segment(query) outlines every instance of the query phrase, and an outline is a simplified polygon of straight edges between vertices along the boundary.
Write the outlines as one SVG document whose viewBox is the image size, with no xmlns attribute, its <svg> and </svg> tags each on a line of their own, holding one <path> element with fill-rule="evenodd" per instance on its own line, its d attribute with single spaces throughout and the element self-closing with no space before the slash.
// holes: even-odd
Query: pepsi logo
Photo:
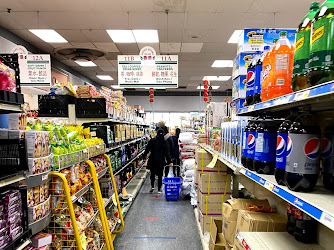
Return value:
<svg viewBox="0 0 334 250">
<path fill-rule="evenodd" d="M 276 153 L 276 155 L 280 155 L 284 152 L 286 148 L 286 144 L 284 138 L 282 136 L 278 135 L 277 138 Z"/>
<path fill-rule="evenodd" d="M 293 146 L 293 145 L 292 141 L 290 137 L 288 137 L 287 142 L 287 155 L 288 157 L 291 153 Z"/>
<path fill-rule="evenodd" d="M 331 141 L 326 138 L 323 138 L 322 143 L 322 158 L 325 159 L 330 157 L 333 153 L 333 146 L 331 142 Z"/>
<path fill-rule="evenodd" d="M 248 139 L 248 149 L 250 149 L 254 148 L 255 144 L 255 136 L 253 134 L 249 134 Z"/>
<path fill-rule="evenodd" d="M 255 80 L 255 72 L 251 71 L 250 70 L 247 74 L 247 79 L 246 77 L 247 81 L 247 85 L 250 86 L 254 84 Z"/>
<path fill-rule="evenodd" d="M 305 143 L 304 148 L 304 152 L 306 156 L 310 159 L 314 160 L 318 158 L 319 156 L 320 142 L 319 138 L 317 138 L 315 137 L 310 139 Z"/>
</svg>

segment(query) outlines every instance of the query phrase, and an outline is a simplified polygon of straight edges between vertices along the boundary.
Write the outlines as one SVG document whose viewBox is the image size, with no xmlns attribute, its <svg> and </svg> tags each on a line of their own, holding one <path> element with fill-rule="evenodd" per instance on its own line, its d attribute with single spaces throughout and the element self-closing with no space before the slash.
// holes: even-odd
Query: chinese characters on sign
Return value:
<svg viewBox="0 0 334 250">
<path fill-rule="evenodd" d="M 120 87 L 137 88 L 148 88 L 152 87 L 177 88 L 178 86 L 178 55 L 157 55 L 153 54 L 135 55 L 128 56 L 120 55 L 118 57 L 118 81 Z"/>
<path fill-rule="evenodd" d="M 39 54 L 39 55 L 34 54 L 28 55 L 19 55 L 20 65 L 20 73 L 21 86 L 51 86 L 51 66 L 50 55 Z M 22 62 L 23 67 L 21 67 Z"/>
</svg>

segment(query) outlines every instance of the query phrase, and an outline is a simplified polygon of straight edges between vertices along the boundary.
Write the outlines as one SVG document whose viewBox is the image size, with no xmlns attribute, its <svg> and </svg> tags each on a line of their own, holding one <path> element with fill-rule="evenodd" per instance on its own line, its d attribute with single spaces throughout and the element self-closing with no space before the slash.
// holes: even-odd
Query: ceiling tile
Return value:
<svg viewBox="0 0 334 250">
<path fill-rule="evenodd" d="M 120 55 L 121 55 L 121 53 L 109 52 L 108 52 L 105 57 L 106 59 L 111 60 L 116 60 L 117 62 L 117 56 Z"/>
<path fill-rule="evenodd" d="M 99 68 L 97 67 L 86 67 L 76 66 L 71 67 L 80 72 L 95 72 L 95 73 L 99 71 Z"/>
<path fill-rule="evenodd" d="M 210 29 L 214 16 L 214 14 L 212 13 L 186 13 L 185 20 L 185 24 L 184 28 L 187 29 Z"/>
<path fill-rule="evenodd" d="M 112 40 L 108 34 L 107 34 L 106 30 L 96 30 L 92 29 L 92 30 L 85 29 L 81 31 L 91 42 L 96 43 L 107 43 L 112 42 Z"/>
<path fill-rule="evenodd" d="M 138 54 L 139 53 L 139 49 L 137 44 L 135 43 L 127 43 L 129 44 L 124 43 L 124 44 L 119 43 L 117 44 L 116 45 L 121 53 L 126 55 L 126 54 L 130 55 L 131 53 L 131 56 L 134 52 L 134 54 Z"/>
<path fill-rule="evenodd" d="M 140 4 L 138 1 L 139 0 L 122 0 L 122 3 L 123 11 L 135 12 L 152 11 L 154 10 L 154 1 L 152 0 L 140 0 Z"/>
<path fill-rule="evenodd" d="M 72 44 L 71 42 L 72 47 L 81 48 L 87 48 L 96 49 L 96 47 L 93 43 L 87 42 L 89 43 L 77 43 L 73 42 Z"/>
<path fill-rule="evenodd" d="M 108 52 L 119 52 L 119 51 L 115 44 L 111 42 L 109 43 L 94 43 L 95 46 L 100 49 L 104 50 Z"/>
<path fill-rule="evenodd" d="M 227 33 L 222 32 L 219 30 L 210 30 L 207 37 L 206 42 L 218 42 L 226 44 L 232 33 L 230 32 L 225 32 Z"/>
<path fill-rule="evenodd" d="M 181 52 L 185 52 L 189 53 L 190 52 L 194 53 L 195 52 L 200 52 L 202 48 L 203 44 L 204 43 L 182 43 Z"/>
<path fill-rule="evenodd" d="M 34 43 L 42 43 L 43 41 L 43 40 L 36 36 L 32 33 L 29 31 L 25 29 L 23 30 L 9 30 L 12 32 L 23 39 L 29 42 Z"/>
<path fill-rule="evenodd" d="M 98 66 L 112 66 L 111 62 L 105 59 L 104 60 L 100 59 L 96 60 L 94 60 L 94 63 Z"/>
<path fill-rule="evenodd" d="M 77 66 L 79 65 L 72 60 L 60 60 L 61 62 L 69 66 Z"/>
<path fill-rule="evenodd" d="M 118 61 L 116 56 L 116 60 L 109 60 L 112 64 L 114 67 L 118 67 Z"/>
<path fill-rule="evenodd" d="M 195 77 L 191 77 L 190 80 L 191 81 L 202 81 L 203 77 L 193 76 Z"/>
<path fill-rule="evenodd" d="M 200 0 L 190 0 L 192 1 L 187 1 L 187 5 L 186 10 L 188 12 L 215 12 L 217 9 L 219 5 L 220 0 L 204 0 L 206 1 Z"/>
<path fill-rule="evenodd" d="M 205 30 L 195 29 L 188 29 L 184 30 L 182 41 L 184 43 L 202 43 L 206 42 L 206 38 L 208 34 L 209 30 L 210 29 Z M 190 38 L 193 36 L 197 36 L 199 38 Z"/>
<path fill-rule="evenodd" d="M 129 28 L 132 29 L 157 29 L 156 24 L 155 16 L 153 12 L 131 12 L 129 15 Z"/>
<path fill-rule="evenodd" d="M 179 44 L 182 40 L 182 37 L 183 33 L 182 29 L 178 29 L 176 30 L 168 30 L 168 42 L 179 42 Z M 159 38 L 159 42 L 162 43 L 167 43 L 167 30 L 165 29 L 159 29 L 158 32 Z"/>
<path fill-rule="evenodd" d="M 38 42 L 40 43 L 31 43 L 39 49 L 45 52 L 45 53 L 49 53 L 53 55 L 54 53 L 54 47 L 47 43 L 43 42 Z"/>
<path fill-rule="evenodd" d="M 254 1 L 255 0 L 235 0 L 231 1 L 222 1 L 218 8 L 218 12 L 231 13 L 245 12 L 249 10 L 252 5 Z"/>
<path fill-rule="evenodd" d="M 239 27 L 238 24 L 244 19 L 245 15 L 245 13 L 241 12 L 227 12 L 229 13 L 223 12 L 225 13 L 218 13 L 215 15 L 211 29 L 215 29 L 220 31 L 218 32 L 228 33 L 227 35 L 231 36 L 233 32 L 237 27 L 240 28 L 246 28 L 244 27 Z M 239 20 L 237 21 L 233 21 L 231 20 Z M 224 25 L 227 24 L 229 25 Z"/>
<path fill-rule="evenodd" d="M 168 29 L 171 33 L 172 31 L 170 30 L 177 29 L 183 29 L 184 22 L 185 18 L 185 13 L 174 13 L 172 12 L 168 14 Z M 155 12 L 155 15 L 158 29 L 167 29 L 167 15 L 163 12 Z"/>
<path fill-rule="evenodd" d="M 245 18 L 240 23 L 239 27 L 256 28 L 267 28 L 274 27 L 274 14 L 269 12 L 264 12 L 260 13 L 246 13 Z M 298 25 L 297 23 L 296 26 Z"/>
<path fill-rule="evenodd" d="M 79 43 L 83 43 L 90 42 L 88 38 L 80 31 L 82 30 L 72 30 L 74 29 L 68 30 L 69 29 L 63 30 L 59 30 L 55 30 L 68 41 L 71 42 Z"/>
<path fill-rule="evenodd" d="M 111 72 L 115 72 L 118 70 L 113 66 L 100 66 L 99 68 L 104 71 L 109 72 L 110 71 Z"/>
<path fill-rule="evenodd" d="M 223 49 L 225 45 L 224 43 L 204 43 L 203 47 L 202 48 L 201 52 L 222 52 Z"/>
<path fill-rule="evenodd" d="M 167 9 L 171 12 L 185 12 L 186 6 L 186 2 L 188 1 L 180 0 L 153 0 L 154 2 L 154 11 L 159 12 L 163 12 Z"/>
<path fill-rule="evenodd" d="M 160 49 L 159 43 L 138 43 L 139 50 L 141 50 L 143 47 L 148 46 L 149 46 L 155 49 L 156 52 L 159 53 Z"/>
<path fill-rule="evenodd" d="M 179 56 L 179 60 L 186 61 L 194 61 L 196 60 L 197 62 L 199 55 L 198 53 L 181 53 Z"/>
<path fill-rule="evenodd" d="M 215 60 L 222 59 L 222 57 L 220 53 L 200 53 L 199 58 L 200 62 L 202 60 L 206 61 L 207 60 Z"/>
<path fill-rule="evenodd" d="M 181 49 L 181 43 L 160 43 L 160 52 L 163 53 L 179 53 Z"/>
</svg>

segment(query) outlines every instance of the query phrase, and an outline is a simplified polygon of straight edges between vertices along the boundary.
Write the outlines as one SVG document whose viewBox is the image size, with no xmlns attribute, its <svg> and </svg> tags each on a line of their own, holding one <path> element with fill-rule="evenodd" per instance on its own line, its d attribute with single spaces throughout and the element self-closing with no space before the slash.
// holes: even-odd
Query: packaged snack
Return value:
<svg viewBox="0 0 334 250">
<path fill-rule="evenodd" d="M 8 231 L 7 228 L 3 228 L 1 229 L 0 230 L 0 239 L 6 237 L 8 235 Z"/>
<path fill-rule="evenodd" d="M 22 213 L 22 207 L 21 203 L 20 203 L 6 211 L 7 218 L 11 217 L 12 216 L 17 213 L 17 212 Z"/>
<path fill-rule="evenodd" d="M 38 187 L 34 187 L 33 190 L 34 204 L 36 205 L 42 202 L 40 198 L 40 186 L 36 186 Z"/>
<path fill-rule="evenodd" d="M 53 235 L 49 234 L 43 232 L 41 232 L 31 237 L 32 244 L 31 245 L 36 248 L 39 248 L 44 246 L 49 245 L 52 243 L 52 236 Z"/>
<path fill-rule="evenodd" d="M 32 175 L 41 173 L 41 159 L 39 158 L 28 158 L 28 165 L 29 171 L 29 175 Z"/>
<path fill-rule="evenodd" d="M 49 183 L 48 182 L 42 185 L 44 185 L 44 195 L 45 197 L 49 197 Z"/>
<path fill-rule="evenodd" d="M 0 220 L 0 228 L 6 228 L 7 226 L 7 220 Z"/>
<path fill-rule="evenodd" d="M 7 237 L 3 237 L 0 241 L 0 249 L 5 249 L 5 247 L 9 244 L 9 240 L 10 240 L 9 236 L 5 236 Z"/>
<path fill-rule="evenodd" d="M 19 190 L 14 190 L 16 191 L 10 190 L 3 192 L 0 196 L 1 196 L 3 201 L 7 201 L 8 202 L 12 200 L 16 200 L 18 198 L 20 199 L 21 198 L 21 194 Z"/>
<path fill-rule="evenodd" d="M 28 209 L 28 219 L 29 223 L 32 223 L 39 220 L 43 217 L 42 204 L 39 204 L 33 207 L 29 208 Z"/>
<path fill-rule="evenodd" d="M 12 233 L 10 233 L 9 237 L 11 241 L 13 241 L 23 233 L 23 229 L 20 225 L 20 227 L 18 227 L 15 229 L 14 229 Z"/>
<path fill-rule="evenodd" d="M 52 177 L 51 183 L 50 186 L 50 190 L 48 190 L 52 193 L 51 194 L 55 195 L 59 195 L 63 193 L 63 183 L 61 179 L 57 177 Z"/>
<path fill-rule="evenodd" d="M 9 225 L 8 227 L 8 231 L 9 233 L 13 233 L 18 227 L 21 227 L 21 221 L 14 223 Z"/>
<path fill-rule="evenodd" d="M 21 222 L 22 218 L 22 213 L 20 212 L 18 212 L 14 214 L 7 218 L 7 222 L 10 224 L 15 224 L 13 223 Z"/>
<path fill-rule="evenodd" d="M 44 189 L 44 185 L 42 185 L 39 187 L 40 197 L 40 201 L 41 203 L 44 202 L 46 197 L 45 196 Z"/>
<path fill-rule="evenodd" d="M 50 212 L 50 198 L 51 200 L 50 196 L 45 202 L 44 207 L 45 205 L 45 215 L 48 215 Z"/>
</svg>

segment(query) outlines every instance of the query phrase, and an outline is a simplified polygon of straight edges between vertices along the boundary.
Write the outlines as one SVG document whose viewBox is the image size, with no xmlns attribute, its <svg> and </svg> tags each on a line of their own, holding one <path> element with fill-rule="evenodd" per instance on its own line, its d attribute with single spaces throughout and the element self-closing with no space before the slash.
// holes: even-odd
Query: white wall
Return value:
<svg viewBox="0 0 334 250">
<path fill-rule="evenodd" d="M 12 53 L 13 48 L 17 45 L 8 40 L 0 36 L 0 53 Z"/>
<path fill-rule="evenodd" d="M 206 105 L 203 100 L 202 96 L 200 100 L 198 96 L 155 96 L 154 101 L 152 105 L 149 101 L 148 92 L 146 96 L 126 96 L 126 92 L 125 95 L 127 100 L 127 104 L 132 106 L 135 105 L 140 105 L 144 107 L 145 111 L 149 112 L 154 110 L 156 112 L 194 112 L 205 111 Z M 223 102 L 225 98 L 224 96 L 212 96 L 212 102 Z M 201 106 L 201 111 L 200 109 Z"/>
</svg>

